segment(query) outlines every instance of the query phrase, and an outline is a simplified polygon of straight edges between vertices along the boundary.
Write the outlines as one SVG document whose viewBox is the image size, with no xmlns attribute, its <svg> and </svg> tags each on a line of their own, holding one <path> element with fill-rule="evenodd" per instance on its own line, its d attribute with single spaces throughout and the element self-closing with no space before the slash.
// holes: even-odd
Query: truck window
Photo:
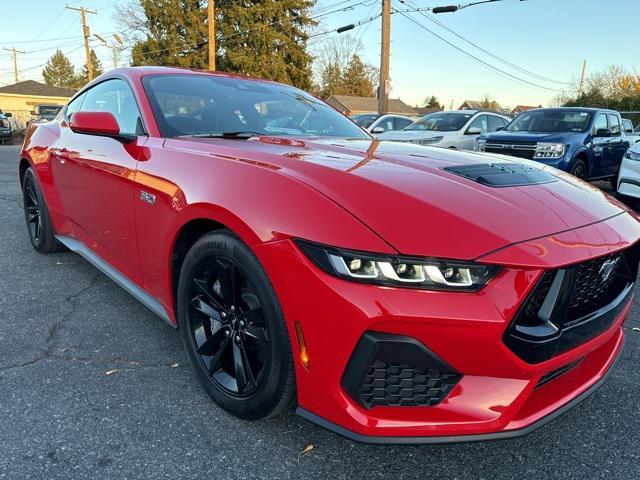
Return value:
<svg viewBox="0 0 640 480">
<path fill-rule="evenodd" d="M 606 114 L 599 114 L 594 124 L 594 130 L 593 128 L 594 133 L 602 129 L 609 129 L 608 125 L 607 118 Z"/>
<path fill-rule="evenodd" d="M 622 119 L 622 123 L 625 133 L 633 133 L 634 128 L 632 123 L 631 120 L 627 119 Z"/>
<path fill-rule="evenodd" d="M 613 114 L 609 114 L 609 120 L 610 128 L 612 135 L 617 136 L 621 134 L 621 130 L 620 119 L 617 115 Z"/>
</svg>

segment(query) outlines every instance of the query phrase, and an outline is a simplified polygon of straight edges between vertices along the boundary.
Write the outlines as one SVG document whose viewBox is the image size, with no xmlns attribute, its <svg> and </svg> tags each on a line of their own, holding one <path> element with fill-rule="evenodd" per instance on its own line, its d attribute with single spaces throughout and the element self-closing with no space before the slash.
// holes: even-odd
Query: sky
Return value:
<svg viewBox="0 0 640 480">
<path fill-rule="evenodd" d="M 611 65 L 620 65 L 630 70 L 640 66 L 634 33 L 640 13 L 640 2 L 636 0 L 506 0 L 499 2 L 474 6 L 453 13 L 434 15 L 409 12 L 404 13 L 434 33 L 429 32 L 399 13 L 392 14 L 391 74 L 392 96 L 412 105 L 418 104 L 433 94 L 447 107 L 457 108 L 465 99 L 476 100 L 487 94 L 504 106 L 549 104 L 571 80 L 579 77 L 583 60 L 587 60 L 587 74 L 602 70 Z M 3 27 L 0 31 L 0 48 L 14 47 L 27 53 L 17 55 L 20 79 L 41 80 L 42 66 L 58 47 L 80 68 L 84 60 L 79 13 L 65 9 L 65 4 L 98 10 L 98 15 L 88 15 L 88 22 L 93 32 L 109 39 L 112 32 L 120 33 L 121 27 L 115 19 L 116 5 L 127 1 L 89 0 L 64 1 L 56 0 L 30 0 L 11 3 L 4 11 Z M 321 22 L 316 31 L 323 32 L 366 19 L 379 12 L 381 0 L 319 0 L 311 15 L 318 15 Z M 380 55 L 380 18 L 346 33 L 362 40 L 362 55 L 367 62 L 378 66 Z M 411 4 L 424 8 L 467 2 L 462 0 L 392 0 L 395 10 L 411 9 Z M 0 50 L 0 84 L 13 83 L 11 52 Z M 93 39 L 92 44 L 105 67 L 111 67 L 111 51 Z M 497 72 L 436 37 L 433 33 L 504 72 Z M 311 39 L 311 48 L 317 48 L 325 39 L 343 34 L 332 33 Z M 122 52 L 120 65 L 128 64 L 128 52 Z M 452 31 L 485 50 L 480 50 L 455 35 Z M 504 74 L 516 75 L 518 81 Z"/>
</svg>

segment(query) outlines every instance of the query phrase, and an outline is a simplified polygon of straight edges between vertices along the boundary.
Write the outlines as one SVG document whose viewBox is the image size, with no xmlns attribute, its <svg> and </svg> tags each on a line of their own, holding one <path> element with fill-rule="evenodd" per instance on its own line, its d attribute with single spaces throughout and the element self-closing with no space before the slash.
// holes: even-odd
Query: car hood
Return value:
<svg viewBox="0 0 640 480">
<path fill-rule="evenodd" d="M 514 132 L 502 131 L 484 135 L 480 138 L 491 141 L 504 142 L 546 142 L 551 143 L 555 142 L 564 143 L 567 141 L 568 137 L 584 135 L 584 133 L 569 132 L 563 133 L 544 133 L 522 132 Z"/>
<path fill-rule="evenodd" d="M 402 130 L 400 131 L 394 131 L 386 132 L 377 136 L 378 140 L 401 141 L 408 141 L 420 139 L 426 139 L 436 137 L 445 137 L 456 133 L 458 132 L 440 131 L 424 131 L 414 130 L 408 131 Z"/>
<path fill-rule="evenodd" d="M 485 185 L 450 172 L 443 168 L 494 163 L 518 163 L 506 156 L 462 152 L 403 143 L 370 140 L 312 139 L 296 140 L 267 138 L 246 141 L 212 139 L 166 140 L 166 146 L 215 155 L 234 161 L 243 161 L 296 178 L 328 197 L 358 218 L 398 251 L 405 254 L 460 259 L 473 259 L 508 245 L 588 225 L 622 213 L 626 207 L 596 188 L 569 175 L 536 162 L 520 162 L 551 173 L 558 179 L 549 183 L 498 188 Z M 328 229 L 339 229 L 341 225 L 322 225 Z M 220 146 L 226 147 L 222 156 Z"/>
</svg>

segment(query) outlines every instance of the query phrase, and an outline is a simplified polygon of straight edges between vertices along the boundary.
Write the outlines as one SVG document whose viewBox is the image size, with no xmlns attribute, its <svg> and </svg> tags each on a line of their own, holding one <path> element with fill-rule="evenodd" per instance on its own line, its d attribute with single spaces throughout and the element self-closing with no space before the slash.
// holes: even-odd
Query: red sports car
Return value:
<svg viewBox="0 0 640 480">
<path fill-rule="evenodd" d="M 131 68 L 111 71 L 81 89 L 53 122 L 30 128 L 18 161 L 29 235 L 34 248 L 43 254 L 67 248 L 81 255 L 179 331 L 204 389 L 220 407 L 246 420 L 272 416 L 296 405 L 301 416 L 355 440 L 380 443 L 443 442 L 505 438 L 525 434 L 570 408 L 599 386 L 619 355 L 623 342 L 622 324 L 629 310 L 638 269 L 639 216 L 597 189 L 557 170 L 523 159 L 377 141 L 335 110 L 301 90 L 280 84 L 228 75 L 163 68 Z"/>
</svg>

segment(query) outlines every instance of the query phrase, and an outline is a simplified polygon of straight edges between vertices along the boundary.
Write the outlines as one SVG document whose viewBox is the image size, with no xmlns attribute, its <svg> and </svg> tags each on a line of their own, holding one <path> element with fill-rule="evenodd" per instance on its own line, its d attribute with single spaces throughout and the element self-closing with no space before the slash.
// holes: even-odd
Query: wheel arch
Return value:
<svg viewBox="0 0 640 480">
<path fill-rule="evenodd" d="M 19 176 L 21 188 L 23 183 L 26 172 L 31 166 L 30 162 L 25 157 L 21 157 L 20 159 L 19 166 Z"/>
</svg>

